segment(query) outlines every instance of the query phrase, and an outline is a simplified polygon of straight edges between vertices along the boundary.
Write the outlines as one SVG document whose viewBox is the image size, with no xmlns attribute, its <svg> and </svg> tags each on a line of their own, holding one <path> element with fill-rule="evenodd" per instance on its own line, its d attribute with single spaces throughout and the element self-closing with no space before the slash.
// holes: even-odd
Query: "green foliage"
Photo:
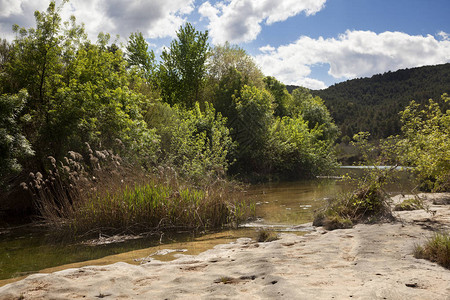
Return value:
<svg viewBox="0 0 450 300">
<path fill-rule="evenodd" d="M 5 39 L 0 39 L 0 94 L 3 94 L 3 89 L 6 84 L 7 83 L 1 81 L 7 81 L 7 78 L 4 78 L 3 73 L 5 69 L 11 58 L 12 45 Z"/>
<path fill-rule="evenodd" d="M 137 68 L 147 80 L 151 80 L 155 69 L 155 56 L 153 51 L 149 51 L 147 42 L 145 40 L 141 32 L 137 32 L 130 35 L 128 43 L 126 47 L 127 55 L 127 61 L 129 66 Z"/>
<path fill-rule="evenodd" d="M 413 197 L 415 198 L 410 198 L 405 200 L 400 203 L 395 205 L 394 210 L 397 211 L 408 211 L 422 209 L 424 208 L 422 201 L 417 197 Z"/>
<path fill-rule="evenodd" d="M 292 115 L 301 114 L 304 120 L 307 121 L 310 129 L 318 129 L 322 131 L 322 140 L 327 140 L 331 143 L 334 143 L 339 133 L 339 131 L 322 99 L 318 97 L 313 97 L 307 89 L 303 88 L 299 88 L 293 91 L 292 96 L 293 105 L 292 110 Z"/>
<path fill-rule="evenodd" d="M 236 161 L 231 170 L 236 173 L 266 177 L 277 176 L 290 178 L 309 177 L 328 170 L 335 166 L 332 151 L 332 147 L 337 135 L 337 129 L 322 102 L 318 99 L 314 99 L 305 91 L 305 96 L 314 100 L 299 102 L 295 106 L 290 95 L 287 95 L 283 85 L 272 78 L 265 79 L 272 90 L 259 89 L 254 86 L 245 85 L 243 75 L 235 69 L 230 69 L 223 75 L 216 93 L 215 104 L 219 111 L 223 111 L 228 120 L 228 125 L 232 130 L 232 138 L 238 145 L 232 156 Z M 289 116 L 277 119 L 274 109 L 278 107 L 274 95 L 288 98 L 284 109 Z M 301 115 L 317 108 L 322 113 L 321 118 L 316 118 L 316 122 L 311 128 Z M 301 92 L 296 92 L 296 98 L 300 99 Z"/>
<path fill-rule="evenodd" d="M 173 40 L 167 50 L 164 50 L 161 56 L 161 63 L 159 69 L 159 83 L 161 90 L 161 95 L 164 101 L 170 104 L 181 104 L 188 108 L 192 108 L 195 102 L 199 101 L 201 89 L 205 81 L 206 69 L 206 61 L 208 54 L 209 46 L 207 42 L 208 38 L 208 32 L 198 32 L 190 23 L 186 23 L 186 25 L 181 27 L 177 33 L 177 40 Z"/>
<path fill-rule="evenodd" d="M 36 151 L 36 164 L 40 167 L 50 154 L 59 160 L 70 150 L 82 152 L 86 142 L 95 147 L 106 147 L 144 162 L 153 160 L 158 144 L 158 139 L 153 130 L 149 129 L 145 123 L 141 111 L 146 105 L 146 99 L 139 93 L 133 90 L 131 84 L 133 75 L 127 72 L 122 52 L 117 47 L 107 46 L 110 35 L 101 33 L 97 45 L 87 42 L 83 27 L 76 24 L 75 17 L 63 24 L 59 12 L 61 8 L 51 2 L 46 12 L 35 12 L 36 28 L 27 29 L 15 27 L 17 34 L 12 53 L 12 58 L 8 64 L 4 76 L 8 77 L 11 84 L 8 88 L 13 94 L 24 87 L 29 92 L 29 98 L 22 112 L 30 115 L 31 119 L 24 133 Z"/>
<path fill-rule="evenodd" d="M 111 52 L 103 50 L 101 46 L 93 45 L 86 45 L 78 51 L 76 57 L 68 69 L 71 79 L 67 86 L 58 90 L 56 94 L 51 117 L 56 126 L 52 126 L 49 130 L 58 130 L 57 134 L 51 132 L 51 136 L 59 135 L 61 139 L 67 139 L 66 149 L 54 154 L 66 153 L 69 149 L 78 151 L 86 141 L 95 147 L 105 147 L 115 150 L 124 155 L 134 156 L 142 161 L 153 161 L 159 140 L 154 130 L 149 129 L 143 118 L 142 110 L 146 105 L 146 100 L 143 95 L 132 90 L 128 87 L 131 79 L 126 71 L 125 64 L 121 51 Z"/>
<path fill-rule="evenodd" d="M 155 124 L 157 132 L 161 137 L 161 163 L 174 166 L 180 173 L 183 177 L 192 179 L 195 183 L 208 182 L 215 179 L 224 177 L 229 165 L 227 156 L 234 146 L 230 134 L 229 130 L 226 126 L 226 120 L 222 117 L 220 113 L 216 113 L 212 105 L 205 103 L 205 110 L 201 111 L 199 104 L 195 104 L 194 108 L 190 110 L 186 110 L 177 106 L 173 108 L 166 104 L 158 103 L 152 109 L 152 113 L 148 115 L 147 121 L 151 124 Z"/>
<path fill-rule="evenodd" d="M 270 167 L 275 174 L 280 174 L 288 178 L 305 178 L 324 173 L 335 167 L 334 160 L 331 149 L 331 144 L 326 141 L 321 141 L 322 131 L 317 128 L 309 129 L 308 124 L 301 116 L 294 118 L 285 117 L 281 118 L 277 118 L 270 128 L 270 133 L 265 155 L 265 161 L 271 165 Z"/>
<path fill-rule="evenodd" d="M 262 171 L 264 156 L 264 147 L 269 137 L 269 131 L 273 118 L 273 98 L 271 94 L 265 90 L 260 90 L 255 87 L 245 85 L 242 89 L 239 97 L 233 97 L 233 103 L 236 110 L 236 118 L 229 121 L 233 130 L 232 132 L 233 140 L 237 141 L 238 147 L 236 155 L 237 165 L 240 168 L 241 172 Z"/>
<path fill-rule="evenodd" d="M 420 104 L 426 104 L 429 99 L 437 99 L 443 93 L 450 93 L 450 63 L 439 65 L 407 69 L 375 75 L 370 78 L 355 79 L 333 85 L 323 90 L 311 91 L 312 95 L 321 97 L 324 101 L 343 136 L 351 137 L 355 134 L 362 131 L 370 131 L 372 139 L 380 139 L 401 133 L 401 123 L 398 113 L 404 109 L 413 98 Z"/>
<path fill-rule="evenodd" d="M 231 68 L 223 75 L 215 88 L 212 102 L 214 106 L 223 116 L 227 118 L 228 122 L 228 127 L 232 126 L 231 122 L 237 118 L 237 113 L 235 105 L 232 98 L 240 97 L 240 93 L 246 82 L 241 73 L 237 69 Z"/>
<path fill-rule="evenodd" d="M 292 96 L 288 92 L 285 85 L 280 82 L 273 77 L 269 76 L 264 78 L 264 82 L 268 91 L 272 94 L 274 98 L 275 108 L 274 115 L 280 117 L 287 116 L 291 116 L 291 108 L 293 104 L 292 101 Z"/>
<path fill-rule="evenodd" d="M 232 70 L 236 70 L 242 78 L 245 84 L 255 86 L 258 88 L 264 88 L 263 75 L 251 56 L 248 55 L 245 50 L 236 45 L 230 45 L 228 42 L 223 45 L 217 45 L 212 49 L 207 62 L 207 68 L 209 79 L 212 84 L 216 84 L 222 80 L 224 76 L 228 76 L 231 69 Z"/>
<path fill-rule="evenodd" d="M 400 159 L 404 164 L 415 167 L 414 170 L 422 184 L 421 188 L 427 190 L 442 191 L 446 191 L 450 190 L 450 110 L 443 112 L 438 104 L 432 100 L 429 100 L 429 105 L 422 107 L 413 101 L 401 112 L 401 116 L 403 137 L 398 143 Z M 450 98 L 445 94 L 441 96 L 444 103 L 448 103 Z"/>
<path fill-rule="evenodd" d="M 17 121 L 18 121 L 19 115 L 25 104 L 28 96 L 24 90 L 15 95 L 0 95 L 0 186 L 5 184 L 4 180 L 6 176 L 9 176 L 20 171 L 22 167 L 19 162 L 19 159 L 35 154 L 30 144 L 23 135 Z"/>
<path fill-rule="evenodd" d="M 263 75 L 252 58 L 241 48 L 235 45 L 230 45 L 228 42 L 223 45 L 215 46 L 210 53 L 207 65 L 208 81 L 208 86 L 206 89 L 206 96 L 209 96 L 217 111 L 221 112 L 223 116 L 228 119 L 228 127 L 232 127 L 231 122 L 237 118 L 237 113 L 235 104 L 232 99 L 240 98 L 242 89 L 245 85 L 249 86 L 253 86 L 261 90 L 264 88 Z"/>
<path fill-rule="evenodd" d="M 414 251 L 414 257 L 421 259 L 427 259 L 433 262 L 435 262 L 444 267 L 450 270 L 450 236 L 448 232 L 441 233 L 435 233 L 423 246 L 417 245 Z"/>
</svg>

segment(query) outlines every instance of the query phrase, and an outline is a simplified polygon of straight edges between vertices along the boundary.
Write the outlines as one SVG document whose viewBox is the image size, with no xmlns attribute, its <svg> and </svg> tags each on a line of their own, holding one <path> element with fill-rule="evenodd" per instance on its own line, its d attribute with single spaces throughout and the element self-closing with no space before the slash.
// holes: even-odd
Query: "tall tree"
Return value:
<svg viewBox="0 0 450 300">
<path fill-rule="evenodd" d="M 130 35 L 128 43 L 126 47 L 127 61 L 129 66 L 138 68 L 146 79 L 150 80 L 153 74 L 155 67 L 155 55 L 153 51 L 148 49 L 148 44 L 145 40 L 141 32 L 137 32 Z"/>
<path fill-rule="evenodd" d="M 260 88 L 264 88 L 263 78 L 264 78 L 263 74 L 256 64 L 252 57 L 247 54 L 245 50 L 236 45 L 230 45 L 227 41 L 225 44 L 216 46 L 212 49 L 208 62 L 208 72 L 209 78 L 212 82 L 217 83 L 225 76 L 229 75 L 230 69 L 234 69 L 240 73 L 246 84 Z"/>
<path fill-rule="evenodd" d="M 205 62 L 208 56 L 209 47 L 208 42 L 208 32 L 198 32 L 189 22 L 183 27 L 182 25 L 177 33 L 177 39 L 172 41 L 169 48 L 163 51 L 161 58 L 162 59 L 159 71 L 159 81 L 162 99 L 170 104 L 180 103 L 188 107 L 193 107 L 194 103 L 199 100 L 200 92 L 205 80 L 206 68 Z"/>
<path fill-rule="evenodd" d="M 22 112 L 30 116 L 31 120 L 24 132 L 36 151 L 37 158 L 45 159 L 52 146 L 47 138 L 56 139 L 51 137 L 48 129 L 53 126 L 51 114 L 55 111 L 55 102 L 58 101 L 55 97 L 56 92 L 65 87 L 72 78 L 68 71 L 70 62 L 73 58 L 77 48 L 85 37 L 83 26 L 77 26 L 73 16 L 69 22 L 62 23 L 60 13 L 62 6 L 68 1 L 64 1 L 58 8 L 53 0 L 44 12 L 35 11 L 36 27 L 27 29 L 14 25 L 13 30 L 16 34 L 10 58 L 3 75 L 8 79 L 2 81 L 7 82 L 3 92 L 14 94 L 25 88 L 29 95 L 27 102 Z"/>
<path fill-rule="evenodd" d="M 264 78 L 264 82 L 267 90 L 271 92 L 274 97 L 275 107 L 275 116 L 283 117 L 284 116 L 290 116 L 290 108 L 292 105 L 292 97 L 287 90 L 285 85 L 272 76 L 268 76 Z"/>
</svg>

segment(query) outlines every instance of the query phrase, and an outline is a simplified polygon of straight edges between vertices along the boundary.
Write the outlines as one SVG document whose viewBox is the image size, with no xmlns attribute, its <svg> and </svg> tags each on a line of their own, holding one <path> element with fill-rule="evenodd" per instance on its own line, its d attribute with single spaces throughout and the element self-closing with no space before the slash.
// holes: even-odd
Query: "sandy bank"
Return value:
<svg viewBox="0 0 450 300">
<path fill-rule="evenodd" d="M 119 263 L 106 266 L 93 266 L 65 270 L 49 274 L 34 274 L 23 280 L 0 287 L 0 299 L 180 299 L 450 299 L 450 271 L 429 261 L 415 259 L 412 255 L 414 245 L 425 241 L 436 230 L 450 230 L 450 205 L 432 205 L 433 197 L 449 197 L 449 195 L 428 195 L 431 212 L 419 211 L 397 212 L 399 221 L 393 223 L 369 225 L 360 224 L 351 229 L 327 232 L 320 228 L 304 236 L 282 234 L 279 240 L 268 243 L 258 243 L 248 239 L 241 239 L 229 244 L 221 245 L 195 256 L 179 254 L 179 259 L 169 262 L 151 261 L 142 265 Z"/>
</svg>

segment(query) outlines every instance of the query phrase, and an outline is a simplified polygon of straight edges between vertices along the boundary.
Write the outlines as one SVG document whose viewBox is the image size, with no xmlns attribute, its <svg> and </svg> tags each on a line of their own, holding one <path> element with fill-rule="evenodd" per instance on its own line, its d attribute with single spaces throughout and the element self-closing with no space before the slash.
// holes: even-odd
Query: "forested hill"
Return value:
<svg viewBox="0 0 450 300">
<path fill-rule="evenodd" d="M 381 138 L 400 133 L 400 125 L 398 113 L 405 108 L 412 99 L 422 104 L 430 99 L 438 100 L 443 93 L 450 93 L 450 63 L 439 65 L 400 70 L 395 72 L 389 72 L 371 77 L 351 80 L 337 84 L 323 90 L 312 90 L 311 93 L 322 98 L 329 109 L 336 123 L 341 128 L 342 136 L 352 137 L 356 132 L 367 131 L 371 133 L 372 138 Z M 291 91 L 296 87 L 288 86 L 288 90 Z"/>
</svg>

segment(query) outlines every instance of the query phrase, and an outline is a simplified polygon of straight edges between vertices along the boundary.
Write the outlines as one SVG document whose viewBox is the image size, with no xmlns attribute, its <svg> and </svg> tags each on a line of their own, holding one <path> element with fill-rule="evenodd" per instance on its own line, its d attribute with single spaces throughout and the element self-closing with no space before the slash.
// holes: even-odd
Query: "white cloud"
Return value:
<svg viewBox="0 0 450 300">
<path fill-rule="evenodd" d="M 437 35 L 441 37 L 442 39 L 447 41 L 450 40 L 450 35 L 447 33 L 443 31 L 440 31 Z"/>
<path fill-rule="evenodd" d="M 311 88 L 325 87 L 325 83 L 310 79 L 311 68 L 316 64 L 330 64 L 328 73 L 335 78 L 347 79 L 370 76 L 392 70 L 444 63 L 450 62 L 450 40 L 438 40 L 431 35 L 423 36 L 413 36 L 399 32 L 384 32 L 379 34 L 369 31 L 347 31 L 336 38 L 326 39 L 322 38 L 314 39 L 304 36 L 300 37 L 295 43 L 278 47 L 274 52 L 258 54 L 255 58 L 264 73 L 268 75 L 274 76 L 286 84 L 299 84 Z"/>
<path fill-rule="evenodd" d="M 200 6 L 199 13 L 210 20 L 208 27 L 210 35 L 214 44 L 222 44 L 227 41 L 231 43 L 249 42 L 256 39 L 261 30 L 261 23 L 265 22 L 268 25 L 285 20 L 302 12 L 308 15 L 312 15 L 318 12 L 324 7 L 326 0 L 286 0 L 282 1 L 276 0 L 225 0 L 217 2 L 214 6 L 207 1 Z"/>
<path fill-rule="evenodd" d="M 21 13 L 22 12 L 21 5 L 20 1 L 10 0 L 0 0 L 0 17 L 7 17 L 11 15 L 16 15 Z"/>
<path fill-rule="evenodd" d="M 276 50 L 277 49 L 272 46 L 268 45 L 261 47 L 258 49 L 262 52 L 264 52 L 268 53 L 272 52 Z"/>
<path fill-rule="evenodd" d="M 112 0 L 77 0 L 65 5 L 61 13 L 63 20 L 67 20 L 70 15 L 75 15 L 78 22 L 85 22 L 86 30 L 90 38 L 95 40 L 99 32 L 109 33 L 114 37 L 117 33 L 124 39 L 128 37 L 130 33 L 141 30 L 146 38 L 174 37 L 176 31 L 186 20 L 186 16 L 190 14 L 194 9 L 194 0 L 140 0 L 134 1 Z M 36 10 L 44 11 L 48 6 L 49 1 L 35 0 L 0 0 L 0 31 L 7 37 L 12 37 L 11 27 L 14 23 L 24 27 L 35 26 L 33 13 Z M 61 3 L 61 0 L 56 3 Z"/>
<path fill-rule="evenodd" d="M 27 28 L 34 25 L 34 10 L 45 10 L 49 5 L 43 1 L 33 0 L 0 0 L 0 38 L 6 38 L 10 40 L 14 38 L 14 35 L 12 31 L 12 25 L 17 24 L 22 27 Z"/>
<path fill-rule="evenodd" d="M 86 28 L 91 37 L 95 37 L 97 33 L 101 31 L 108 32 L 112 34 L 120 34 L 122 38 L 127 38 L 131 32 L 142 31 L 145 37 L 149 38 L 174 37 L 176 31 L 185 21 L 185 17 L 193 11 L 194 7 L 194 0 L 148 0 L 134 1 L 112 0 L 81 0 L 71 3 L 71 11 L 78 19 L 86 24 Z"/>
</svg>

